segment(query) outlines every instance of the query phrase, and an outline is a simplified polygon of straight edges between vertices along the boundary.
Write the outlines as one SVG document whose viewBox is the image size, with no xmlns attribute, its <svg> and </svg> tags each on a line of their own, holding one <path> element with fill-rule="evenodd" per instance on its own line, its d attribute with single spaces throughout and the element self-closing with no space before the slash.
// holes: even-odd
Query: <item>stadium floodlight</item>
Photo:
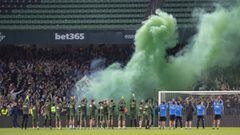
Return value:
<svg viewBox="0 0 240 135">
<path fill-rule="evenodd" d="M 166 100 L 166 94 L 175 94 L 175 95 L 177 94 L 182 95 L 182 94 L 186 95 L 201 96 L 208 96 L 223 95 L 231 95 L 240 94 L 240 91 L 158 91 L 158 104 L 162 103 L 161 102 L 161 101 Z"/>
</svg>

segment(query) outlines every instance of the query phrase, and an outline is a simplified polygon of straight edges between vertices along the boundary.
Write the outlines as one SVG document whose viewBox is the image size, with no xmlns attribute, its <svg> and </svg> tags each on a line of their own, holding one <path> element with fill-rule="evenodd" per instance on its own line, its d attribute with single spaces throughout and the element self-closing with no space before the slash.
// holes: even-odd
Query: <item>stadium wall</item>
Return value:
<svg viewBox="0 0 240 135">
<path fill-rule="evenodd" d="M 236 115 L 224 115 L 221 122 L 221 126 L 226 127 L 239 127 L 240 123 L 240 116 Z M 12 127 L 12 117 L 1 117 L 0 115 L 0 128 Z M 213 126 L 212 125 L 213 116 L 209 115 L 205 117 L 205 126 L 209 127 Z M 43 127 L 44 122 L 44 118 L 42 117 L 38 120 L 40 120 L 40 127 Z M 18 124 L 21 125 L 22 119 L 22 117 L 18 117 Z M 193 122 L 193 126 L 196 126 L 196 117 L 195 115 Z M 29 117 L 29 119 L 28 126 L 31 127 L 31 117 Z M 62 120 L 63 126 L 64 128 L 65 126 L 65 121 L 64 123 L 65 117 L 63 117 L 63 122 Z M 131 125 L 130 124 L 129 120 L 128 122 L 127 120 L 127 126 Z M 117 124 L 117 119 L 115 119 L 115 127 Z M 185 115 L 183 118 L 183 122 L 185 122 Z M 52 125 L 54 125 L 54 121 L 53 119 Z M 156 125 L 157 121 L 157 119 L 155 122 Z M 128 117 L 125 118 L 128 120 Z M 200 126 L 201 128 L 201 124 L 200 122 Z M 117 117 L 118 116 L 114 117 L 117 118 Z"/>
<path fill-rule="evenodd" d="M 20 30 L 16 31 L 6 30 L 0 30 L 0 45 L 15 44 L 54 44 L 59 45 L 63 44 L 64 45 L 68 44 L 73 45 L 78 44 L 76 45 L 87 44 L 113 44 L 117 45 L 128 44 L 133 44 L 136 30 L 118 30 L 120 31 L 114 30 L 40 30 L 36 31 L 32 30 Z M 196 33 L 196 30 L 192 28 L 179 28 L 178 31 L 180 36 L 179 37 L 179 44 L 186 44 L 191 37 Z"/>
</svg>

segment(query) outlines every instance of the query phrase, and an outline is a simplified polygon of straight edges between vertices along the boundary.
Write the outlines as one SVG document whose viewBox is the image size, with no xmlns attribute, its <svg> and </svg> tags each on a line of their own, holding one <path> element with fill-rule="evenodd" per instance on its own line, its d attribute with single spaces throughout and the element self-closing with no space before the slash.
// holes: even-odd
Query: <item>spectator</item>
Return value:
<svg viewBox="0 0 240 135">
<path fill-rule="evenodd" d="M 37 98 L 41 101 L 45 101 L 48 94 L 52 97 L 58 96 L 59 97 L 69 97 L 71 92 L 74 88 L 76 81 L 80 80 L 84 75 L 90 73 L 90 65 L 92 60 L 101 58 L 106 60 L 102 68 L 106 67 L 113 62 L 117 61 L 123 64 L 129 59 L 133 48 L 124 46 L 122 47 L 104 46 L 93 46 L 77 48 L 72 48 L 70 47 L 66 48 L 62 47 L 56 48 L 40 48 L 28 47 L 6 46 L 0 46 L 0 92 L 1 98 L 0 107 L 4 104 L 8 106 L 13 103 L 18 101 L 19 105 L 23 104 L 23 100 L 28 93 Z"/>
<path fill-rule="evenodd" d="M 9 115 L 9 110 L 6 105 L 4 105 L 1 110 L 1 116 L 5 117 Z"/>
</svg>

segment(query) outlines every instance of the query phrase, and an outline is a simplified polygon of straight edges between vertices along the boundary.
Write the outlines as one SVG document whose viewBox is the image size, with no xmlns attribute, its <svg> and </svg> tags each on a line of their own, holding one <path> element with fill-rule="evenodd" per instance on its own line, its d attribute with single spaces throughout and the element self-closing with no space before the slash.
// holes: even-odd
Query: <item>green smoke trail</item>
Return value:
<svg viewBox="0 0 240 135">
<path fill-rule="evenodd" d="M 90 96 L 99 99 L 112 97 L 127 96 L 133 92 L 140 97 L 144 97 L 153 96 L 155 87 L 167 90 L 181 90 L 189 88 L 198 80 L 202 73 L 215 66 L 219 66 L 223 67 L 231 64 L 239 50 L 240 32 L 240 7 L 236 7 L 229 10 L 218 8 L 214 13 L 202 15 L 198 27 L 198 32 L 190 43 L 183 51 L 180 56 L 174 56 L 167 58 L 166 53 L 166 49 L 174 47 L 177 42 L 178 35 L 176 31 L 177 27 L 175 18 L 170 15 L 159 10 L 156 11 L 156 15 L 152 15 L 142 26 L 137 32 L 135 36 L 135 51 L 131 59 L 125 67 L 122 69 L 118 63 L 113 64 L 103 71 L 91 75 L 87 89 L 86 96 Z"/>
<path fill-rule="evenodd" d="M 239 44 L 240 38 L 240 18 L 239 20 L 240 14 L 240 8 L 236 7 L 228 10 L 218 7 L 214 13 L 208 14 L 204 14 L 201 18 L 201 20 L 198 26 L 198 33 L 195 35 L 193 40 L 190 45 L 187 46 L 191 48 L 186 49 L 183 56 L 177 57 L 171 59 L 171 63 L 172 63 L 167 72 L 167 75 L 171 78 L 176 77 L 183 78 L 178 80 L 173 79 L 171 82 L 176 85 L 168 86 L 172 83 L 164 83 L 167 89 L 183 89 L 192 84 L 200 77 L 202 73 L 207 71 L 210 68 L 215 66 L 222 67 L 226 67 L 230 65 L 235 60 L 240 48 Z"/>
</svg>

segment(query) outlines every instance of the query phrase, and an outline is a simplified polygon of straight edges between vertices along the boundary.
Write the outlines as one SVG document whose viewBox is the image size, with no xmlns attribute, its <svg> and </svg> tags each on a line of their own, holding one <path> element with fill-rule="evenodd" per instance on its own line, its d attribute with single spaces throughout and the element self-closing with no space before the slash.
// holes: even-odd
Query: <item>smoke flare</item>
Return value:
<svg viewBox="0 0 240 135">
<path fill-rule="evenodd" d="M 176 56 L 172 56 L 168 57 L 166 53 L 167 49 L 172 48 L 176 46 L 178 37 L 176 20 L 173 16 L 159 10 L 156 11 L 156 15 L 150 16 L 148 20 L 145 21 L 140 29 L 136 31 L 135 40 L 135 51 L 131 59 L 125 67 L 122 69 L 119 63 L 114 63 L 107 68 L 99 72 L 93 73 L 89 78 L 87 88 L 85 87 L 85 96 L 100 99 L 112 97 L 129 96 L 132 92 L 141 97 L 147 97 L 156 94 L 154 90 L 156 88 L 167 90 L 180 90 L 187 89 L 190 87 L 201 77 L 202 73 L 208 71 L 209 68 L 217 66 L 220 67 L 225 67 L 230 65 L 235 60 L 240 48 L 239 44 L 240 42 L 240 7 L 236 5 L 236 7 L 229 9 L 218 7 L 215 12 L 201 15 L 198 26 L 198 30 L 197 34 L 193 36 L 192 41 Z"/>
</svg>

